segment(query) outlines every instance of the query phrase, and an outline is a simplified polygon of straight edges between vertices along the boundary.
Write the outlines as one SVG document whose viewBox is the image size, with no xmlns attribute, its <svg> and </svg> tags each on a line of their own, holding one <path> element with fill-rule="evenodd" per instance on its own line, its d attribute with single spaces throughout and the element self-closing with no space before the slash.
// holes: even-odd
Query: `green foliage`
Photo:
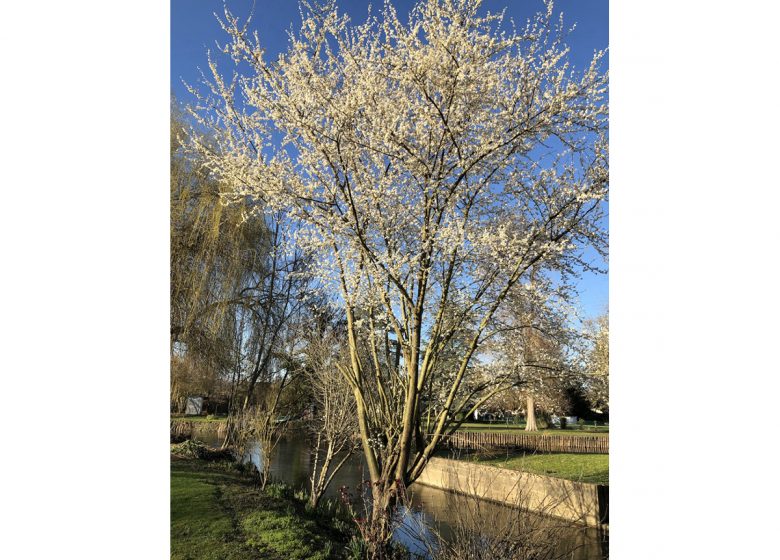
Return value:
<svg viewBox="0 0 780 560">
<path fill-rule="evenodd" d="M 205 456 L 207 448 L 202 442 L 190 439 L 176 444 L 171 444 L 171 453 L 178 456 L 193 458 L 201 458 Z"/>
<path fill-rule="evenodd" d="M 249 544 L 261 545 L 265 544 L 291 558 L 303 558 L 314 557 L 317 553 L 308 546 L 302 543 L 316 527 L 312 521 L 295 516 L 290 512 L 284 515 L 277 511 L 257 511 L 247 516 L 242 523 L 242 528 L 247 535 Z"/>
<path fill-rule="evenodd" d="M 355 528 L 354 522 L 350 519 L 344 519 L 340 517 L 334 517 L 331 521 L 333 528 L 337 531 L 344 534 L 350 534 L 354 532 Z"/>
<path fill-rule="evenodd" d="M 346 552 L 346 556 L 347 560 L 362 560 L 366 558 L 367 552 L 367 547 L 364 541 L 360 538 L 355 536 L 350 541 L 347 546 Z"/>
<path fill-rule="evenodd" d="M 293 496 L 293 491 L 291 487 L 284 483 L 279 482 L 275 482 L 267 485 L 265 489 L 265 492 L 268 496 L 279 499 L 291 499 Z"/>
<path fill-rule="evenodd" d="M 315 522 L 297 515 L 292 512 L 282 514 L 277 511 L 257 511 L 247 516 L 242 522 L 242 529 L 247 536 L 247 542 L 252 545 L 269 547 L 291 560 L 326 560 L 330 555 L 328 541 L 321 536 L 317 534 L 318 529 Z"/>
</svg>

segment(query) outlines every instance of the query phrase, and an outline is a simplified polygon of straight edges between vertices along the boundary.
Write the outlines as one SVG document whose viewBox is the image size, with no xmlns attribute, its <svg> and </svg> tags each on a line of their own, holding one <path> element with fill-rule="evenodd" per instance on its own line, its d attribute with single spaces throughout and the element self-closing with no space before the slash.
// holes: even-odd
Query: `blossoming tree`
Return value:
<svg viewBox="0 0 780 560">
<path fill-rule="evenodd" d="M 231 76 L 224 75 L 211 56 L 207 92 L 190 89 L 199 99 L 192 112 L 211 132 L 216 144 L 192 144 L 229 189 L 232 200 L 259 199 L 296 222 L 295 244 L 314 258 L 312 270 L 344 314 L 350 361 L 341 370 L 354 395 L 362 446 L 372 484 L 374 522 L 383 524 L 382 538 L 390 538 L 387 517 L 399 488 L 416 480 L 445 434 L 457 428 L 458 419 L 506 386 L 469 383 L 483 341 L 490 336 L 494 318 L 512 287 L 526 282 L 532 266 L 539 275 L 567 276 L 589 266 L 583 257 L 584 246 L 605 247 L 607 237 L 600 224 L 608 185 L 606 75 L 600 68 L 604 52 L 595 52 L 591 65 L 579 71 L 570 68 L 563 24 L 554 22 L 552 4 L 518 30 L 499 15 L 481 14 L 479 0 L 420 0 L 404 23 L 388 1 L 380 14 L 355 25 L 332 4 L 302 6 L 301 29 L 291 33 L 287 50 L 274 60 L 267 59 L 257 34 L 227 10 L 220 21 L 230 40 L 221 49 L 236 64 Z M 444 353 L 458 352 L 451 369 L 436 367 Z M 432 393 L 446 374 L 446 391 Z"/>
<path fill-rule="evenodd" d="M 489 342 L 489 346 L 496 356 L 496 369 L 515 379 L 516 383 L 512 389 L 497 396 L 492 402 L 503 404 L 506 408 L 518 410 L 523 400 L 526 417 L 526 431 L 537 431 L 536 412 L 537 406 L 547 411 L 561 413 L 568 403 L 566 389 L 579 378 L 573 362 L 581 348 L 581 337 L 576 327 L 575 310 L 570 301 L 574 292 L 567 285 L 556 285 L 548 278 L 538 278 L 533 269 L 529 276 L 529 284 L 511 289 L 504 304 L 497 314 L 497 323 L 501 325 L 496 339 Z"/>
<path fill-rule="evenodd" d="M 586 393 L 592 404 L 600 409 L 609 409 L 609 322 L 607 312 L 603 314 L 590 321 L 587 325 L 587 332 L 591 345 L 584 355 L 583 364 L 584 382 Z"/>
</svg>

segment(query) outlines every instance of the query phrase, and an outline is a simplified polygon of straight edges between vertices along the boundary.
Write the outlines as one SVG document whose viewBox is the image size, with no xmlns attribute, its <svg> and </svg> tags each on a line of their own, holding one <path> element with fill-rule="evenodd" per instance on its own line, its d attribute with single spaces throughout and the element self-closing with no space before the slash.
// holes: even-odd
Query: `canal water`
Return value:
<svg viewBox="0 0 780 560">
<path fill-rule="evenodd" d="M 393 537 L 415 553 L 424 554 L 426 549 L 424 541 L 431 541 L 431 528 L 446 539 L 451 539 L 463 524 L 478 525 L 478 530 L 492 536 L 508 533 L 522 527 L 532 535 L 555 535 L 555 557 L 570 560 L 602 560 L 608 557 L 608 534 L 598 529 L 579 526 L 560 520 L 520 511 L 503 505 L 417 484 L 410 486 L 410 508 L 403 510 L 404 522 Z M 305 435 L 293 432 L 280 441 L 271 459 L 271 477 L 297 488 L 308 488 L 313 458 L 312 450 Z M 339 498 L 343 486 L 354 496 L 359 495 L 361 484 L 368 476 L 361 453 L 357 452 L 338 472 L 325 493 L 326 497 Z M 259 467 L 263 459 L 258 445 L 251 447 L 246 459 Z M 222 442 L 214 434 L 202 433 L 197 437 L 212 445 L 218 445 Z"/>
</svg>

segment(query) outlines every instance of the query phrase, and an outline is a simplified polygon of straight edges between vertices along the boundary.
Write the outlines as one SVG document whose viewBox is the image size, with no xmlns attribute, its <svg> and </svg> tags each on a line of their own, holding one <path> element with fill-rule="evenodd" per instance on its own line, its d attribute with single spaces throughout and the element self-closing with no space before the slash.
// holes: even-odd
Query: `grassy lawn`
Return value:
<svg viewBox="0 0 780 560">
<path fill-rule="evenodd" d="M 505 453 L 485 453 L 471 455 L 465 459 L 505 468 L 576 481 L 609 485 L 609 454 L 572 454 L 562 453 L 540 454 L 514 454 L 509 456 Z"/>
<path fill-rule="evenodd" d="M 171 560 L 247 560 L 251 559 L 294 560 L 339 558 L 343 555 L 345 535 L 332 528 L 321 518 L 306 512 L 302 503 L 270 486 L 262 494 L 248 477 L 226 463 L 171 457 Z"/>
<path fill-rule="evenodd" d="M 564 431 L 558 428 L 546 429 L 541 429 L 537 432 L 524 432 L 525 424 L 503 424 L 497 423 L 493 424 L 475 423 L 465 423 L 460 427 L 459 431 L 470 432 L 486 432 L 509 433 L 522 433 L 530 435 L 538 434 L 543 435 L 600 435 L 609 433 L 609 426 L 590 427 L 568 426 Z"/>
</svg>

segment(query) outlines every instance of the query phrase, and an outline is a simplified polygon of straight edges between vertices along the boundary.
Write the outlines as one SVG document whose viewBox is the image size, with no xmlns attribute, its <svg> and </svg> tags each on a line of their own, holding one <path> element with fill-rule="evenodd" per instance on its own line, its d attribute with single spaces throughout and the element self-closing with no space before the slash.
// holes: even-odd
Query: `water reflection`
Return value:
<svg viewBox="0 0 780 560">
<path fill-rule="evenodd" d="M 579 526 L 527 512 L 520 512 L 507 506 L 463 496 L 435 488 L 414 484 L 410 489 L 410 498 L 408 506 L 398 510 L 404 521 L 394 534 L 394 538 L 415 553 L 428 556 L 425 542 L 432 542 L 429 526 L 446 539 L 452 539 L 459 524 L 467 523 L 476 524 L 487 533 L 506 530 L 507 524 L 516 523 L 523 526 L 534 527 L 537 532 L 549 528 L 557 536 L 556 551 L 561 557 L 573 560 L 600 560 L 607 557 L 608 535 L 598 529 Z M 293 433 L 280 441 L 272 458 L 271 469 L 271 479 L 280 480 L 296 488 L 307 488 L 313 459 L 309 444 L 302 434 Z M 341 487 L 347 487 L 354 496 L 358 493 L 362 482 L 369 477 L 361 454 L 355 454 L 336 475 L 325 493 L 325 497 L 339 498 Z M 253 445 L 247 452 L 246 459 L 261 469 L 263 458 L 258 445 Z M 215 434 L 201 433 L 197 437 L 212 445 L 221 443 Z M 465 512 L 471 511 L 471 519 L 466 519 Z M 478 503 L 478 512 L 474 512 L 474 503 Z"/>
</svg>

